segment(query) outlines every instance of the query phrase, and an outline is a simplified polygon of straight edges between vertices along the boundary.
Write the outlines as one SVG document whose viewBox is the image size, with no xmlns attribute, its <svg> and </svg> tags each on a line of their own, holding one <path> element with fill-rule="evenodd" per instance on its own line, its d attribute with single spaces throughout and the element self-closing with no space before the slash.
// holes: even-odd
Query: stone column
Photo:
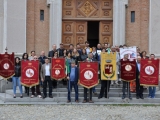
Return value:
<svg viewBox="0 0 160 120">
<path fill-rule="evenodd" d="M 149 21 L 149 54 L 151 54 L 151 53 L 156 55 L 156 56 L 160 57 L 159 47 L 160 45 L 160 24 L 159 19 L 160 21 L 160 16 L 158 11 L 160 11 L 160 0 L 150 0 L 150 6 Z"/>
<path fill-rule="evenodd" d="M 126 25 L 125 27 L 126 23 L 126 7 L 128 4 L 128 0 L 113 0 L 113 45 L 121 45 L 125 44 L 125 29 Z"/>
<path fill-rule="evenodd" d="M 49 45 L 49 49 L 52 49 L 52 45 L 55 44 L 56 44 L 58 48 L 60 43 L 61 43 L 62 37 L 62 0 L 48 0 L 47 3 L 49 6 L 50 4 L 50 36 Z"/>
</svg>

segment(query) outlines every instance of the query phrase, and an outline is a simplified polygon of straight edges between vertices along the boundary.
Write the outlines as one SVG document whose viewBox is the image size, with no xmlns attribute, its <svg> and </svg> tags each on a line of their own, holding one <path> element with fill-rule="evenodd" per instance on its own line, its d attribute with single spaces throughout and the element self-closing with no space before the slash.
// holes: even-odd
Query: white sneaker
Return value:
<svg viewBox="0 0 160 120">
<path fill-rule="evenodd" d="M 31 95 L 31 98 L 34 98 L 34 95 Z"/>
<path fill-rule="evenodd" d="M 37 96 L 38 98 L 42 98 L 42 96 L 40 95 Z"/>
</svg>

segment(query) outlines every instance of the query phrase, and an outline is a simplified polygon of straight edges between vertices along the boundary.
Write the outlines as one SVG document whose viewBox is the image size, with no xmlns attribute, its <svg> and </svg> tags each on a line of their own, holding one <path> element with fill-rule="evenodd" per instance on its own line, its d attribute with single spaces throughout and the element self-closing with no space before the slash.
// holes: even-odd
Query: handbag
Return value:
<svg viewBox="0 0 160 120">
<path fill-rule="evenodd" d="M 12 78 L 13 77 L 7 79 L 8 82 L 12 82 Z"/>
</svg>

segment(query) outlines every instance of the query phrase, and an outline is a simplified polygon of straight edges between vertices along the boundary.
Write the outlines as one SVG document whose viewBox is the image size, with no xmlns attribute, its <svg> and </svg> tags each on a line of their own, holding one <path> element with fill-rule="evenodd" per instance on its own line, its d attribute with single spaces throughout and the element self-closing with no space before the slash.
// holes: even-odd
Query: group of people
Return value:
<svg viewBox="0 0 160 120">
<path fill-rule="evenodd" d="M 71 95 L 72 87 L 74 87 L 75 93 L 75 102 L 79 103 L 78 98 L 78 81 L 79 75 L 78 62 L 81 61 L 97 61 L 99 64 L 99 70 L 101 66 L 100 61 L 100 56 L 101 52 L 117 52 L 117 67 L 118 75 L 117 73 L 118 78 L 116 81 L 104 80 L 101 79 L 100 74 L 102 73 L 99 73 L 99 78 L 101 85 L 100 94 L 99 92 L 98 99 L 100 99 L 103 97 L 108 98 L 108 94 L 110 87 L 110 85 L 117 84 L 117 85 L 121 82 L 120 77 L 120 59 L 119 48 L 123 48 L 127 47 L 126 45 L 114 46 L 110 47 L 108 43 L 100 44 L 99 42 L 96 47 L 89 48 L 89 43 L 87 40 L 85 43 L 85 48 L 81 48 L 81 46 L 79 43 L 75 46 L 72 44 L 69 45 L 69 49 L 64 49 L 63 43 L 60 44 L 60 48 L 57 49 L 57 46 L 54 44 L 51 51 L 49 51 L 48 56 L 45 56 L 45 52 L 41 51 L 40 57 L 36 56 L 35 51 L 31 51 L 31 55 L 30 56 L 26 53 L 23 54 L 22 59 L 23 60 L 39 60 L 39 66 L 40 77 L 39 75 L 40 84 L 30 88 L 29 87 L 25 87 L 25 93 L 29 95 L 29 91 L 31 88 L 31 98 L 35 97 L 35 95 L 40 98 L 46 98 L 47 96 L 47 83 L 49 87 L 49 97 L 53 99 L 52 93 L 52 89 L 57 87 L 57 81 L 53 79 L 51 79 L 51 67 L 50 58 L 59 58 L 57 57 L 65 58 L 66 62 L 70 66 L 66 73 L 67 75 L 66 79 L 62 81 L 64 81 L 64 84 L 67 80 L 68 95 L 67 100 L 68 103 L 71 102 Z M 137 46 L 136 74 L 136 98 L 139 99 L 139 98 L 144 99 L 143 94 L 143 86 L 140 86 L 139 80 L 140 68 L 140 60 L 143 59 L 148 59 L 149 57 L 145 55 L 148 54 L 144 51 L 140 52 L 140 50 Z M 21 96 L 19 97 L 23 98 L 22 86 L 20 81 L 21 73 L 21 66 L 20 62 L 21 60 L 18 56 L 15 59 L 15 75 L 12 77 L 14 98 L 16 98 L 16 85 L 18 84 L 20 91 Z M 93 103 L 92 98 L 92 93 L 96 93 L 96 88 L 94 87 L 89 89 L 89 97 L 87 100 L 87 93 L 88 89 L 84 87 L 84 98 L 83 103 L 90 102 L 88 103 Z M 121 81 L 123 82 L 122 93 L 122 99 L 126 99 L 126 87 L 128 90 L 129 99 L 133 99 L 132 98 L 130 90 L 130 84 L 125 81 Z M 155 96 L 156 87 L 149 87 L 149 93 L 148 97 L 150 98 L 154 98 Z M 129 55 L 125 54 L 123 59 L 128 61 L 128 56 Z M 40 90 L 40 86 L 44 87 L 43 88 L 43 94 L 41 94 Z M 151 54 L 149 58 L 155 58 L 155 54 Z"/>
</svg>

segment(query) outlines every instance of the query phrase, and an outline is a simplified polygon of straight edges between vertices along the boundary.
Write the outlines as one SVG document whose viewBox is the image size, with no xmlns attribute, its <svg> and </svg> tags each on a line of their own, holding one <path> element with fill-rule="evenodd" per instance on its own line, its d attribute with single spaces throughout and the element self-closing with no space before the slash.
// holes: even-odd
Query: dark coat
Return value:
<svg viewBox="0 0 160 120">
<path fill-rule="evenodd" d="M 54 53 L 58 51 L 57 50 L 53 51 L 54 50 L 49 51 L 48 56 L 49 57 L 54 57 Z"/>
</svg>

